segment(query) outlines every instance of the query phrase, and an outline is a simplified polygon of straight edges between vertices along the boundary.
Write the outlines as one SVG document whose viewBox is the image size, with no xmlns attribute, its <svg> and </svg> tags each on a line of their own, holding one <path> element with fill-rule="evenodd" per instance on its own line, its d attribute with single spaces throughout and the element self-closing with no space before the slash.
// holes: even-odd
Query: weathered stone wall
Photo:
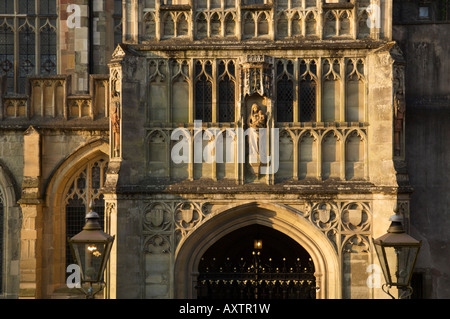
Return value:
<svg viewBox="0 0 450 319">
<path fill-rule="evenodd" d="M 411 196 L 411 233 L 418 239 L 423 240 L 423 245 L 418 260 L 417 271 L 423 274 L 423 298 L 448 298 L 450 294 L 448 277 L 450 273 L 450 269 L 447 262 L 450 258 L 448 246 L 449 238 L 448 232 L 449 222 L 449 178 L 448 174 L 450 159 L 450 152 L 448 146 L 448 141 L 450 137 L 450 124 L 449 120 L 450 108 L 450 76 L 448 70 L 450 66 L 450 49 L 447 37 L 450 27 L 448 22 L 430 22 L 426 23 L 402 24 L 394 25 L 394 37 L 398 42 L 404 52 L 407 62 L 406 75 L 406 94 L 407 98 L 406 125 L 406 158 L 408 165 L 409 180 L 414 190 Z"/>
</svg>

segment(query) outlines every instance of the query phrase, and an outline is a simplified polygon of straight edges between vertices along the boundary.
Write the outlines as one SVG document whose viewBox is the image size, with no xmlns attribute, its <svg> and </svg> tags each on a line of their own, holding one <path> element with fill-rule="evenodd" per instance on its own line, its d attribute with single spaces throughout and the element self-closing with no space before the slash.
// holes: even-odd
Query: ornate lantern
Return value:
<svg viewBox="0 0 450 319">
<path fill-rule="evenodd" d="M 390 218 L 391 224 L 386 234 L 378 238 L 373 240 L 376 251 L 386 282 L 383 286 L 383 291 L 393 298 L 395 297 L 388 292 L 391 287 L 396 287 L 399 289 L 406 289 L 407 293 L 398 298 L 404 298 L 412 295 L 412 288 L 410 285 L 412 274 L 421 245 L 421 241 L 419 241 L 406 234 L 401 221 L 401 217 L 396 214 Z"/>
<path fill-rule="evenodd" d="M 94 283 L 103 284 L 103 275 L 115 237 L 103 232 L 99 223 L 99 215 L 93 211 L 91 202 L 90 210 L 86 215 L 86 223 L 82 231 L 68 240 L 74 258 L 76 263 L 80 268 L 81 282 L 90 284 L 87 292 L 83 290 L 86 294 L 86 298 L 93 298 L 95 293 L 98 293 L 102 288 L 93 294 L 92 285 Z"/>
</svg>

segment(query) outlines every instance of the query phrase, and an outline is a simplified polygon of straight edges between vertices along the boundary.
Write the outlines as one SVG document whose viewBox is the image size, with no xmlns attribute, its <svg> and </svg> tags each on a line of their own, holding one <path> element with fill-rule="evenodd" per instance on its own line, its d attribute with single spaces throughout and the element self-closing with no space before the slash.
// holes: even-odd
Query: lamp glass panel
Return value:
<svg viewBox="0 0 450 319">
<path fill-rule="evenodd" d="M 389 271 L 387 267 L 386 258 L 384 252 L 384 247 L 380 245 L 375 245 L 376 251 L 377 254 L 379 259 L 381 268 L 382 268 L 383 274 L 387 283 L 392 284 L 390 274 L 389 276 Z"/>
<path fill-rule="evenodd" d="M 405 285 L 409 285 L 412 269 L 413 269 L 418 247 L 399 246 L 395 247 L 391 246 L 385 246 L 385 251 L 390 273 L 392 279 L 392 283 L 402 286 Z"/>
<path fill-rule="evenodd" d="M 85 281 L 98 282 L 101 278 L 101 273 L 102 262 L 104 258 L 105 248 L 105 243 L 98 243 L 94 242 L 88 243 L 84 242 L 82 243 L 73 243 L 73 247 L 77 260 L 82 272 L 83 280 Z"/>
</svg>

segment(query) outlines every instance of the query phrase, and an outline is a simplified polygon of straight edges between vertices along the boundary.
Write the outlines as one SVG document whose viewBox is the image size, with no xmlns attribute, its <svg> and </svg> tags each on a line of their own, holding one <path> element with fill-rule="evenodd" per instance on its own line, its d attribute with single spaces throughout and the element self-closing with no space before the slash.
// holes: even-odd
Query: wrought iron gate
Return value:
<svg viewBox="0 0 450 319">
<path fill-rule="evenodd" d="M 215 263 L 215 258 L 208 260 L 202 259 L 199 268 L 200 273 L 197 279 L 197 298 L 202 299 L 315 299 L 317 289 L 314 274 L 314 267 L 310 259 L 305 264 L 298 258 L 289 265 L 288 261 L 284 258 L 280 261 L 274 261 L 269 258 L 265 263 L 261 259 L 259 253 L 254 252 L 251 261 L 249 262 L 242 258 L 237 262 L 232 262 L 229 258 L 217 265 Z"/>
</svg>

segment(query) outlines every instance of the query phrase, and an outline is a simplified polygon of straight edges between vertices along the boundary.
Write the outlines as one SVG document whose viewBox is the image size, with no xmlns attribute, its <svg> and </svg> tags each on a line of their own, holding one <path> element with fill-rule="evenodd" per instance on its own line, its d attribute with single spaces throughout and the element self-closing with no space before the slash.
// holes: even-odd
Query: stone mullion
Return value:
<svg viewBox="0 0 450 319">
<path fill-rule="evenodd" d="M 339 136 L 338 142 L 340 139 L 340 144 L 339 142 L 340 148 L 340 178 L 341 180 L 345 180 L 346 177 L 345 172 L 346 157 L 345 155 L 346 143 L 346 139 L 343 132 L 341 132 L 342 136 L 340 138 Z"/>
<path fill-rule="evenodd" d="M 343 122 L 347 119 L 345 119 L 346 97 L 346 71 L 345 73 L 346 67 L 345 69 L 346 64 L 346 60 L 347 59 L 343 58 L 338 60 L 340 65 L 340 97 L 339 106 L 340 104 L 339 113 L 339 122 Z"/>
<path fill-rule="evenodd" d="M 299 162 L 299 158 L 298 154 L 299 152 L 300 134 L 297 134 L 298 131 L 295 131 L 294 137 L 292 138 L 293 148 L 293 178 L 294 180 L 298 180 Z"/>
<path fill-rule="evenodd" d="M 322 133 L 323 132 L 317 131 L 318 135 L 317 144 L 317 178 L 320 182 L 322 179 L 322 136 L 323 138 Z"/>
<path fill-rule="evenodd" d="M 155 13 L 154 17 L 155 21 L 155 37 L 156 41 L 160 41 L 161 37 L 161 20 L 160 7 L 160 3 L 159 1 L 155 1 Z"/>
</svg>

